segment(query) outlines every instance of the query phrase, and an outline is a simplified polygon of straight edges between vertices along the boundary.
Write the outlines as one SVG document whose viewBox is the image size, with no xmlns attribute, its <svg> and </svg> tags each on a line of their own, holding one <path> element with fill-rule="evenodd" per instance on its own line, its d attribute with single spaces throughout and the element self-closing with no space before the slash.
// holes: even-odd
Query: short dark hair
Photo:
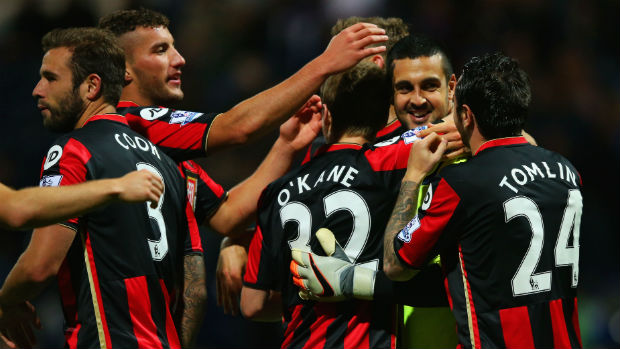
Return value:
<svg viewBox="0 0 620 349">
<path fill-rule="evenodd" d="M 89 74 L 97 74 L 101 78 L 102 84 L 101 88 L 104 101 L 115 106 L 118 102 L 124 85 L 125 63 L 124 51 L 116 43 L 116 39 L 106 31 L 96 28 L 83 27 L 77 28 L 55 29 L 45 34 L 41 41 L 44 53 L 54 48 L 67 47 L 72 53 L 69 66 L 72 72 L 73 87 L 77 88 Z"/>
<path fill-rule="evenodd" d="M 388 50 L 398 41 L 409 34 L 409 27 L 401 18 L 395 17 L 390 17 L 386 18 L 382 17 L 360 17 L 354 16 L 342 19 L 338 19 L 336 23 L 331 29 L 331 35 L 334 36 L 350 26 L 362 22 L 374 24 L 385 30 L 385 33 L 388 37 L 388 41 L 384 43 L 373 44 L 368 46 L 378 46 L 385 45 L 387 50 Z M 381 54 L 385 57 L 385 52 Z"/>
<path fill-rule="evenodd" d="M 520 135 L 525 125 L 529 106 L 531 99 L 530 81 L 527 75 L 519 66 L 517 61 L 500 53 L 493 53 L 478 57 L 474 57 L 465 64 L 462 74 L 456 86 L 456 92 L 457 112 L 462 112 L 464 104 L 468 105 L 473 113 L 481 135 L 487 139 L 515 136 Z"/>
<path fill-rule="evenodd" d="M 391 82 L 393 80 L 394 66 L 394 61 L 402 59 L 415 59 L 421 57 L 430 57 L 439 54 L 442 59 L 442 67 L 447 83 L 453 74 L 453 68 L 444 48 L 441 44 L 422 34 L 416 34 L 407 36 L 398 41 L 388 52 L 387 55 L 386 63 L 388 78 Z"/>
<path fill-rule="evenodd" d="M 337 135 L 347 134 L 357 136 L 363 136 L 372 140 L 376 133 L 386 124 L 391 96 L 390 83 L 386 78 L 385 71 L 372 62 L 363 61 L 346 71 L 329 77 L 321 87 L 322 99 L 329 109 L 332 116 L 332 131 Z"/>
<path fill-rule="evenodd" d="M 122 10 L 116 11 L 105 16 L 100 19 L 98 27 L 104 29 L 111 31 L 117 37 L 125 33 L 133 31 L 138 27 L 161 27 L 168 28 L 170 21 L 165 15 L 155 11 L 140 7 L 142 8 L 136 9 Z"/>
</svg>

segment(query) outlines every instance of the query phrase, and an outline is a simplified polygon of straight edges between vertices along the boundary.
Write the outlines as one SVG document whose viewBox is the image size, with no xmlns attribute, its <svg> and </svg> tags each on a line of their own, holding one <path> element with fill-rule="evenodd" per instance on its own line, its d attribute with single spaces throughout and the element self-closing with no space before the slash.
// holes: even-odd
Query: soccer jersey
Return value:
<svg viewBox="0 0 620 349">
<path fill-rule="evenodd" d="M 137 347 L 166 348 L 180 346 L 172 315 L 180 297 L 179 289 L 183 280 L 183 256 L 187 254 L 202 253 L 200 238 L 185 191 L 185 184 L 175 163 L 149 141 L 131 130 L 121 115 L 106 114 L 93 116 L 82 127 L 59 138 L 50 149 L 44 161 L 41 181 L 42 185 L 68 185 L 95 179 L 118 177 L 137 169 L 147 169 L 159 175 L 165 184 L 164 194 L 155 209 L 148 203 L 114 203 L 63 223 L 67 227 L 76 230 L 76 236 L 58 273 L 59 286 L 65 318 L 67 347 L 133 348 Z"/>
<path fill-rule="evenodd" d="M 370 347 L 383 348 L 395 347 L 395 306 L 393 301 L 371 301 L 353 300 L 335 303 L 320 303 L 299 299 L 297 286 L 293 284 L 289 269 L 292 248 L 325 255 L 314 233 L 322 227 L 331 229 L 352 262 L 376 270 L 382 266 L 384 230 L 393 207 L 405 171 L 411 145 L 401 142 L 392 146 L 376 148 L 369 145 L 337 144 L 324 147 L 311 161 L 302 165 L 268 186 L 263 193 L 259 202 L 257 230 L 251 243 L 244 282 L 247 287 L 265 290 L 282 290 L 285 328 L 283 348 L 366 348 Z"/>
<path fill-rule="evenodd" d="M 117 104 L 117 113 L 124 115 L 130 127 L 135 131 L 146 137 L 176 161 L 181 161 L 200 157 L 205 155 L 208 132 L 214 120 L 220 114 L 212 113 L 205 114 L 198 112 L 178 110 L 157 106 L 138 106 L 135 102 L 122 101 Z"/>
<path fill-rule="evenodd" d="M 389 141 L 389 144 L 397 143 L 400 136 L 403 133 L 408 130 L 400 124 L 400 120 L 396 119 L 381 130 L 377 133 L 375 138 L 374 143 L 381 143 Z M 309 161 L 317 152 L 321 147 L 326 145 L 326 141 L 322 133 L 316 137 L 308 148 L 305 156 L 303 162 Z"/>
<path fill-rule="evenodd" d="M 487 141 L 472 159 L 461 164 L 447 166 L 432 178 L 426 198 L 417 215 L 394 239 L 394 247 L 397 255 L 404 264 L 418 269 L 439 251 L 446 276 L 446 285 L 458 330 L 459 343 L 466 348 L 492 348 L 497 347 L 520 348 L 581 347 L 577 310 L 576 288 L 578 283 L 579 229 L 582 209 L 581 180 L 573 165 L 558 154 L 528 144 L 522 136 Z"/>
<path fill-rule="evenodd" d="M 227 193 L 222 186 L 217 183 L 212 179 L 208 175 L 200 165 L 193 161 L 189 160 L 179 164 L 179 168 L 186 181 L 186 189 L 189 202 L 193 210 L 196 220 L 199 225 L 205 223 L 205 220 L 209 218 L 218 210 L 220 206 L 227 198 Z"/>
</svg>

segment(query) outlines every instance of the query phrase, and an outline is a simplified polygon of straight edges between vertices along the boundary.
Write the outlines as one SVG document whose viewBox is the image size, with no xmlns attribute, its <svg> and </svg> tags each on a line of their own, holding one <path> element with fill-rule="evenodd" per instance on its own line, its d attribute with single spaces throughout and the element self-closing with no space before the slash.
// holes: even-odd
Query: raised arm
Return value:
<svg viewBox="0 0 620 349">
<path fill-rule="evenodd" d="M 440 138 L 436 133 L 432 133 L 423 139 L 414 143 L 411 149 L 406 173 L 402 181 L 400 191 L 391 216 L 386 227 L 384 238 L 384 271 L 389 278 L 396 281 L 404 281 L 409 279 L 415 275 L 416 271 L 402 264 L 396 255 L 394 248 L 394 238 L 411 220 L 415 215 L 419 186 L 426 175 L 431 172 L 442 156 L 447 146 L 447 141 Z"/>
<path fill-rule="evenodd" d="M 207 141 L 207 152 L 226 145 L 242 144 L 267 132 L 282 122 L 285 118 L 293 113 L 316 91 L 329 75 L 348 69 L 365 57 L 385 51 L 385 46 L 367 47 L 368 45 L 388 41 L 384 30 L 373 24 L 363 23 L 357 23 L 333 37 L 325 51 L 307 64 L 292 76 L 277 85 L 254 96 L 240 103 L 217 118 L 211 127 Z"/>
<path fill-rule="evenodd" d="M 22 229 L 47 225 L 80 215 L 97 207 L 114 201 L 137 202 L 149 201 L 157 202 L 162 192 L 163 186 L 159 178 L 146 170 L 132 172 L 120 178 L 91 181 L 79 184 L 60 187 L 30 188 L 14 190 L 0 183 L 0 226 L 15 229 Z"/>
<path fill-rule="evenodd" d="M 208 224 L 219 233 L 225 235 L 246 234 L 245 228 L 254 221 L 258 199 L 263 189 L 270 183 L 285 174 L 289 169 L 296 155 L 307 147 L 317 135 L 321 128 L 321 102 L 319 96 L 312 96 L 300 110 L 280 127 L 280 135 L 263 161 L 252 175 L 229 191 L 228 198 L 209 219 Z"/>
</svg>

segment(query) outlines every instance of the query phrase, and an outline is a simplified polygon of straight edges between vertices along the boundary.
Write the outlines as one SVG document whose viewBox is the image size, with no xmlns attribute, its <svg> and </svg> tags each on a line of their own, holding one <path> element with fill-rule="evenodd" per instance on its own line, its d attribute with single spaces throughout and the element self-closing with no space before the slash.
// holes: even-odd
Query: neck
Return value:
<svg viewBox="0 0 620 349">
<path fill-rule="evenodd" d="M 388 120 L 386 125 L 389 125 L 397 119 L 396 113 L 393 105 L 390 105 L 389 112 Z"/>
<path fill-rule="evenodd" d="M 355 144 L 362 145 L 371 141 L 367 138 L 362 136 L 350 136 L 344 135 L 336 140 L 334 143 L 342 143 Z"/>
<path fill-rule="evenodd" d="M 141 106 L 160 105 L 145 97 L 138 91 L 135 83 L 131 83 L 124 87 L 121 94 L 120 100 L 125 101 L 131 101 Z"/>
<path fill-rule="evenodd" d="M 488 141 L 488 140 L 481 135 L 477 128 L 474 128 L 474 129 L 470 137 L 469 142 L 470 149 L 472 154 L 475 154 L 482 145 L 483 144 Z"/>
<path fill-rule="evenodd" d="M 81 128 L 92 116 L 109 113 L 116 113 L 116 107 L 102 101 L 96 101 L 87 104 L 80 118 L 76 124 L 75 129 Z"/>
</svg>

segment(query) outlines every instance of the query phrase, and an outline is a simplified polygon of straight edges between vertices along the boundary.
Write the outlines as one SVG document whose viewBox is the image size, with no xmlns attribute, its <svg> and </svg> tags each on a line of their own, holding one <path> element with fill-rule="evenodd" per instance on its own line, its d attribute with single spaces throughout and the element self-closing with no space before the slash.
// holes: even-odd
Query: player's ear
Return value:
<svg viewBox="0 0 620 349">
<path fill-rule="evenodd" d="M 459 114 L 461 114 L 459 116 L 463 126 L 466 128 L 471 128 L 475 124 L 474 115 L 471 109 L 467 104 L 463 104 Z"/>
<path fill-rule="evenodd" d="M 370 57 L 370 61 L 378 66 L 379 68 L 384 69 L 385 67 L 385 60 L 383 56 L 378 54 L 377 54 Z"/>
<path fill-rule="evenodd" d="M 92 101 L 96 99 L 100 96 L 100 92 L 102 91 L 102 82 L 100 76 L 97 74 L 89 74 L 86 78 L 84 82 L 86 85 L 86 98 Z"/>
<path fill-rule="evenodd" d="M 125 86 L 132 82 L 133 80 L 133 76 L 129 65 L 126 61 L 126 67 L 124 77 L 125 82 L 124 84 Z"/>
<path fill-rule="evenodd" d="M 324 137 L 328 142 L 329 144 L 329 138 L 331 131 L 332 121 L 332 117 L 326 104 L 324 103 L 323 102 L 322 111 L 322 132 Z"/>
<path fill-rule="evenodd" d="M 451 110 L 454 106 L 454 101 L 455 89 L 457 82 L 457 80 L 455 74 L 452 74 L 449 79 L 448 82 L 448 99 L 450 104 Z"/>
</svg>

